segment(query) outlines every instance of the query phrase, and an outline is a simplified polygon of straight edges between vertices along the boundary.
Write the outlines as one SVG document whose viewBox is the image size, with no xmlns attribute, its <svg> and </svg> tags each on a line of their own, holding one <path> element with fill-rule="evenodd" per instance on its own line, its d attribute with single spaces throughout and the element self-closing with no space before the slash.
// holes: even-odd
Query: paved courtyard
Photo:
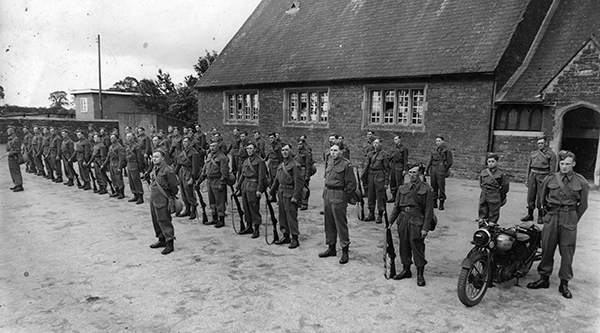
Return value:
<svg viewBox="0 0 600 333">
<path fill-rule="evenodd" d="M 358 222 L 355 207 L 349 207 L 351 245 L 349 264 L 340 266 L 337 258 L 318 258 L 316 254 L 325 249 L 321 209 L 322 165 L 311 184 L 312 194 L 308 211 L 300 212 L 300 247 L 294 250 L 265 243 L 263 227 L 259 239 L 236 235 L 231 227 L 231 215 L 226 218 L 227 227 L 218 229 L 184 218 L 173 218 L 177 239 L 174 253 L 164 256 L 147 246 L 155 241 L 150 218 L 147 192 L 142 206 L 126 202 L 131 196 L 127 187 L 127 199 L 118 200 L 69 187 L 24 173 L 24 192 L 12 193 L 7 164 L 5 159 L 0 163 L 0 237 L 3 254 L 0 259 L 0 332 L 485 332 L 598 332 L 600 328 L 600 222 L 600 196 L 597 191 L 590 194 L 590 208 L 580 222 L 577 250 L 574 265 L 575 277 L 570 286 L 575 298 L 566 301 L 557 291 L 559 281 L 555 272 L 549 290 L 529 290 L 524 286 L 538 277 L 534 270 L 518 283 L 512 280 L 489 290 L 481 303 L 473 308 L 464 307 L 457 298 L 456 287 L 461 261 L 469 250 L 472 233 L 476 228 L 478 185 L 476 181 L 449 179 L 447 209 L 437 213 L 439 226 L 427 239 L 426 288 L 416 287 L 416 278 L 401 281 L 387 280 L 383 277 L 382 246 L 383 227 L 373 222 Z M 515 225 L 525 212 L 526 187 L 522 184 L 511 184 L 508 203 L 502 210 L 501 225 Z"/>
</svg>

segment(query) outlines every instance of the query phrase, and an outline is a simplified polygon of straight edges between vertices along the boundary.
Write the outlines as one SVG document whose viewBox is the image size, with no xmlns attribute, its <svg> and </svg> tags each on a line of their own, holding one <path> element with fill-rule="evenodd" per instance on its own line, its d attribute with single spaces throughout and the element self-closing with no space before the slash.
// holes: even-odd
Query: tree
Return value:
<svg viewBox="0 0 600 333">
<path fill-rule="evenodd" d="M 184 83 L 176 85 L 176 93 L 171 95 L 169 99 L 169 110 L 164 114 L 190 123 L 197 123 L 197 117 L 198 103 L 196 91 L 194 87 L 198 79 L 192 75 L 184 77 Z"/>
<path fill-rule="evenodd" d="M 137 94 L 132 97 L 133 101 L 137 106 L 142 108 L 149 112 L 154 112 L 160 114 L 164 114 L 168 109 L 168 98 L 159 87 L 157 83 L 153 80 L 149 79 L 143 79 L 139 81 L 138 92 L 140 94 Z"/>
<path fill-rule="evenodd" d="M 70 102 L 68 98 L 68 94 L 64 91 L 55 91 L 50 94 L 49 98 L 48 98 L 51 103 L 50 107 L 53 108 L 60 108 L 64 109 L 68 108 Z"/>
<path fill-rule="evenodd" d="M 134 77 L 127 76 L 122 80 L 115 82 L 112 87 L 107 90 L 109 90 L 113 91 L 132 92 L 138 92 L 139 90 L 139 81 Z"/>
<path fill-rule="evenodd" d="M 5 97 L 4 89 L 3 86 L 0 86 L 0 100 L 3 100 Z"/>
<path fill-rule="evenodd" d="M 199 58 L 197 64 L 193 65 L 193 67 L 197 74 L 199 78 L 203 76 L 206 71 L 210 66 L 216 59 L 218 56 L 217 52 L 213 50 L 211 54 L 209 51 L 205 50 L 206 54 L 205 56 Z"/>
</svg>

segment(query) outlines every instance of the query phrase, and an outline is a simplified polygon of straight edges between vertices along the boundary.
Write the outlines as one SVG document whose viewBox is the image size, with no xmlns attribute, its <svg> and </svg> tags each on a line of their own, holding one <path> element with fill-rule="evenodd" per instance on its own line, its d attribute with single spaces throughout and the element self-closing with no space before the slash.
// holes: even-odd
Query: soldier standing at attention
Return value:
<svg viewBox="0 0 600 333">
<path fill-rule="evenodd" d="M 509 190 L 509 182 L 502 169 L 497 167 L 499 156 L 494 153 L 488 153 L 487 158 L 487 168 L 482 171 L 479 176 L 481 191 L 479 202 L 479 219 L 484 219 L 491 223 L 498 223 L 501 207 L 505 202 L 506 196 Z"/>
<path fill-rule="evenodd" d="M 208 146 L 206 138 L 206 134 L 202 132 L 200 124 L 196 124 L 195 127 L 196 133 L 195 131 L 194 137 L 194 141 L 195 147 L 198 152 L 200 152 L 200 150 L 204 151 L 208 149 Z"/>
<path fill-rule="evenodd" d="M 182 137 L 179 133 L 179 131 L 178 127 L 173 127 L 171 139 L 169 157 L 172 163 L 176 163 L 177 156 L 178 156 L 182 149 Z"/>
<path fill-rule="evenodd" d="M 43 139 L 41 131 L 39 129 L 36 125 L 33 129 L 34 134 L 31 143 L 32 154 L 36 170 L 37 170 L 36 175 L 38 176 L 42 176 L 46 177 L 42 160 L 42 149 Z"/>
<path fill-rule="evenodd" d="M 154 167 L 151 173 L 150 211 L 155 232 L 158 241 L 150 246 L 150 248 L 164 248 L 161 252 L 164 256 L 174 251 L 174 229 L 170 212 L 168 206 L 168 198 L 176 195 L 178 191 L 178 182 L 172 168 L 164 162 L 165 154 L 162 150 L 156 150 L 152 156 L 152 160 Z"/>
<path fill-rule="evenodd" d="M 402 144 L 400 135 L 396 135 L 394 138 L 394 149 L 391 155 L 390 160 L 391 168 L 390 187 L 390 191 L 392 195 L 391 199 L 387 202 L 395 202 L 396 192 L 399 187 L 404 184 L 404 177 L 407 173 L 408 169 L 408 149 Z"/>
<path fill-rule="evenodd" d="M 45 178 L 53 180 L 55 179 L 54 174 L 54 167 L 50 160 L 50 142 L 52 138 L 47 127 L 42 127 L 42 151 L 43 161 L 46 167 L 47 173 Z"/>
<path fill-rule="evenodd" d="M 19 139 L 15 133 L 15 126 L 8 126 L 7 131 L 8 139 L 6 148 L 8 157 L 8 164 L 9 170 L 14 186 L 10 188 L 13 192 L 18 192 L 24 190 L 22 176 L 20 168 L 20 162 L 23 158 L 21 154 L 21 143 Z"/>
<path fill-rule="evenodd" d="M 98 194 L 102 195 L 108 193 L 106 188 L 107 188 L 108 181 L 105 173 L 101 171 L 102 163 L 106 160 L 107 152 L 107 148 L 104 144 L 102 139 L 99 134 L 95 134 L 93 138 L 95 144 L 92 149 L 91 157 L 88 163 L 90 166 L 94 168 L 94 171 L 99 188 Z"/>
<path fill-rule="evenodd" d="M 61 133 L 63 138 L 61 144 L 61 152 L 64 169 L 66 174 L 68 178 L 67 182 L 62 184 L 69 186 L 74 186 L 74 182 L 75 172 L 71 159 L 75 156 L 74 145 L 73 141 L 69 135 L 69 131 L 66 129 L 62 129 Z"/>
<path fill-rule="evenodd" d="M 109 148 L 106 160 L 105 160 L 103 165 L 103 169 L 109 168 L 111 179 L 113 184 L 115 188 L 115 194 L 108 195 L 111 197 L 117 197 L 117 199 L 124 199 L 124 185 L 122 169 L 126 166 L 125 151 L 124 147 L 121 144 L 117 135 L 113 133 L 110 138 L 111 140 L 111 145 Z"/>
<path fill-rule="evenodd" d="M 283 144 L 282 149 L 283 162 L 278 167 L 274 183 L 271 188 L 270 196 L 279 195 L 279 203 L 278 210 L 279 214 L 280 229 L 283 234 L 283 238 L 274 243 L 278 245 L 289 244 L 289 249 L 297 248 L 299 244 L 298 238 L 299 234 L 298 217 L 298 209 L 302 200 L 301 196 L 303 184 L 303 176 L 300 168 L 300 164 L 293 159 L 291 155 L 291 144 Z M 290 240 L 290 233 L 292 238 Z"/>
<path fill-rule="evenodd" d="M 38 173 L 35 167 L 35 163 L 33 158 L 32 149 L 31 143 L 32 143 L 33 136 L 30 132 L 28 127 L 24 125 L 23 130 L 24 135 L 22 145 L 22 152 L 25 158 L 27 167 L 26 170 L 27 173 Z"/>
<path fill-rule="evenodd" d="M 182 200 L 185 206 L 185 212 L 178 216 L 182 217 L 190 216 L 190 220 L 196 219 L 196 210 L 197 204 L 196 197 L 194 193 L 194 183 L 199 178 L 200 172 L 199 155 L 194 147 L 190 136 L 184 136 L 182 143 L 183 150 L 180 153 L 177 158 L 175 173 L 179 178 Z"/>
<path fill-rule="evenodd" d="M 255 130 L 254 133 L 254 137 L 256 149 L 256 153 L 260 158 L 265 159 L 266 157 L 265 143 L 262 137 L 260 132 Z"/>
<path fill-rule="evenodd" d="M 61 156 L 61 152 L 62 138 L 55 128 L 51 126 L 50 131 L 51 136 L 50 143 L 50 149 L 49 153 L 50 159 L 50 163 L 53 167 L 54 172 L 55 170 L 56 177 L 54 181 L 56 183 L 62 183 L 63 181 L 62 177 Z"/>
<path fill-rule="evenodd" d="M 578 223 L 588 207 L 588 199 L 589 185 L 583 176 L 574 172 L 573 168 L 576 163 L 576 156 L 571 152 L 562 150 L 559 154 L 559 163 L 560 171 L 549 175 L 543 182 L 540 189 L 541 204 L 546 213 L 543 219 L 544 226 L 542 232 L 542 258 L 538 267 L 540 279 L 527 285 L 531 289 L 549 288 L 549 279 L 553 269 L 555 249 L 558 245 L 561 258 L 560 270 L 558 275 L 561 281 L 558 290 L 565 298 L 569 299 L 573 297 L 568 287 L 568 283 L 573 277 L 572 263 L 575 250 Z"/>
<path fill-rule="evenodd" d="M 143 155 L 144 159 L 148 159 L 151 158 L 152 154 L 152 145 L 151 138 L 145 134 L 145 128 L 143 127 L 138 127 L 137 130 L 137 141 L 139 145 Z"/>
<path fill-rule="evenodd" d="M 531 221 L 534 219 L 533 212 L 536 207 L 538 208 L 538 219 L 537 223 L 541 224 L 543 223 L 541 210 L 540 197 L 538 197 L 539 189 L 546 176 L 556 172 L 557 163 L 556 156 L 552 150 L 547 147 L 546 139 L 542 137 L 537 139 L 537 150 L 531 152 L 528 159 L 526 185 L 528 189 L 527 196 L 527 206 L 528 212 L 526 216 L 521 219 L 521 221 Z"/>
<path fill-rule="evenodd" d="M 260 213 L 260 203 L 261 193 L 266 192 L 267 178 L 266 164 L 256 153 L 256 147 L 254 143 L 249 143 L 245 148 L 248 157 L 243 163 L 240 168 L 240 176 L 236 188 L 236 195 L 241 194 L 245 220 L 247 227 L 239 232 L 242 234 L 252 234 L 252 238 L 258 238 L 260 234 L 260 226 L 262 222 L 262 217 Z"/>
<path fill-rule="evenodd" d="M 368 176 L 368 186 L 367 190 L 368 196 L 368 202 L 369 214 L 365 221 L 376 221 L 377 224 L 382 223 L 382 215 L 385 210 L 386 201 L 386 189 L 388 185 L 390 168 L 389 158 L 387 152 L 383 151 L 382 146 L 381 139 L 375 138 L 373 141 L 373 149 L 367 158 L 366 164 L 363 172 Z M 378 214 L 377 219 L 375 218 L 374 213 L 377 204 Z"/>
<path fill-rule="evenodd" d="M 212 220 L 208 224 L 215 225 L 215 228 L 220 228 L 225 226 L 225 211 L 227 199 L 227 181 L 229 177 L 229 160 L 219 148 L 219 143 L 217 140 L 213 140 L 209 146 L 210 152 L 207 158 L 198 181 L 201 182 L 207 179 L 209 203 L 212 213 Z"/>
<path fill-rule="evenodd" d="M 79 172 L 84 183 L 80 188 L 84 190 L 91 190 L 90 181 L 90 177 L 88 169 L 85 164 L 91 157 L 91 145 L 85 136 L 82 130 L 77 130 L 77 136 L 79 140 L 74 144 L 74 148 L 75 154 L 72 158 L 71 163 L 77 161 Z"/>
<path fill-rule="evenodd" d="M 340 242 L 342 247 L 342 255 L 340 260 L 340 264 L 345 264 L 349 261 L 348 254 L 350 241 L 346 213 L 347 213 L 348 199 L 353 196 L 357 185 L 352 165 L 349 160 L 342 157 L 342 153 L 338 145 L 331 145 L 330 152 L 331 157 L 325 171 L 325 186 L 323 195 L 324 203 L 324 223 L 326 238 L 327 250 L 318 255 L 322 258 L 336 256 L 336 241 L 339 235 Z"/>
<path fill-rule="evenodd" d="M 410 182 L 399 187 L 393 210 L 390 217 L 390 223 L 392 224 L 398 219 L 399 249 L 403 270 L 392 279 L 399 280 L 413 277 L 410 268 L 414 260 L 417 269 L 417 286 L 425 286 L 424 272 L 424 268 L 427 263 L 425 256 L 425 245 L 424 240 L 431 228 L 433 218 L 433 193 L 431 187 L 421 180 L 421 173 L 420 164 L 415 163 L 409 166 L 409 173 Z"/>
<path fill-rule="evenodd" d="M 445 210 L 444 203 L 447 198 L 445 191 L 445 180 L 450 174 L 450 169 L 453 163 L 453 159 L 451 151 L 447 147 L 442 136 L 437 136 L 435 140 L 436 147 L 432 150 L 426 170 L 428 171 L 426 175 L 431 174 L 431 185 L 434 195 L 434 200 L 433 207 L 438 208 L 437 200 L 439 199 L 439 210 Z"/>
<path fill-rule="evenodd" d="M 127 165 L 127 173 L 129 181 L 130 190 L 134 196 L 127 202 L 134 202 L 137 204 L 141 204 L 144 202 L 143 197 L 144 192 L 141 180 L 141 173 L 145 172 L 147 166 L 146 159 L 144 157 L 142 148 L 146 145 L 138 143 L 135 136 L 132 132 L 128 132 L 126 136 L 125 153 L 125 157 Z"/>
<path fill-rule="evenodd" d="M 237 177 L 239 162 L 239 150 L 241 149 L 245 150 L 245 145 L 244 147 L 240 146 L 240 132 L 238 128 L 234 128 L 233 131 L 233 139 L 229 147 L 228 151 L 231 155 L 232 165 L 231 173 L 232 171 L 233 175 Z"/>
<path fill-rule="evenodd" d="M 269 139 L 271 143 L 270 149 L 268 153 L 268 162 L 269 180 L 269 184 L 273 183 L 277 170 L 278 165 L 283 161 L 283 157 L 281 153 L 281 143 L 277 140 L 275 132 L 269 134 Z"/>
<path fill-rule="evenodd" d="M 301 195 L 300 210 L 307 210 L 308 206 L 308 202 L 310 195 L 309 182 L 310 184 L 310 177 L 314 174 L 313 171 L 317 171 L 314 168 L 314 162 L 311 151 L 307 147 L 306 141 L 302 137 L 297 141 L 298 147 L 298 153 L 295 158 L 296 162 L 300 165 L 300 171 L 303 181 L 303 185 Z"/>
<path fill-rule="evenodd" d="M 362 166 L 363 170 L 365 166 L 367 161 L 367 158 L 369 154 L 373 149 L 374 132 L 372 131 L 368 131 L 366 135 L 366 141 L 363 145 L 362 152 L 363 150 L 363 159 L 361 168 Z M 364 182 L 362 187 L 367 188 L 368 183 Z"/>
</svg>

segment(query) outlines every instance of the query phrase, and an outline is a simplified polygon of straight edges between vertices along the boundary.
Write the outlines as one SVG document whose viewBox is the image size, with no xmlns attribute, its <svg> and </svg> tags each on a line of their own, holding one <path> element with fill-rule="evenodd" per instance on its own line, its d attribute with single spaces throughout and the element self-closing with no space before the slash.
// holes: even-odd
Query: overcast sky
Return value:
<svg viewBox="0 0 600 333">
<path fill-rule="evenodd" d="M 4 87 L 6 98 L 0 103 L 25 106 L 49 106 L 48 96 L 52 91 L 98 88 L 98 58 L 96 36 L 101 35 L 102 67 L 102 85 L 104 90 L 128 75 L 138 79 L 155 77 L 159 68 L 171 74 L 175 83 L 181 83 L 184 76 L 195 73 L 192 67 L 207 50 L 221 51 L 257 6 L 260 0 L 174 0 L 167 1 L 116 0 L 0 0 L 0 45 L 3 51 L 0 61 L 0 85 Z"/>
</svg>

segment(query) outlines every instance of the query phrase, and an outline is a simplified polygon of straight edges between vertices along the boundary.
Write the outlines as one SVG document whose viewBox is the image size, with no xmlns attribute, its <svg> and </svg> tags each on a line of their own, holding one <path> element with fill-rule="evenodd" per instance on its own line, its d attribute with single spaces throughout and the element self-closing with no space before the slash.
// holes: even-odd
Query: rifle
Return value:
<svg viewBox="0 0 600 333">
<path fill-rule="evenodd" d="M 4 159 L 7 155 L 8 156 L 9 153 L 7 153 L 3 154 L 0 158 L 0 160 Z"/>
<path fill-rule="evenodd" d="M 273 228 L 273 241 L 269 243 L 267 235 L 268 231 L 268 226 L 265 222 L 265 240 L 268 245 L 272 245 L 274 242 L 279 241 L 279 236 L 277 230 L 277 225 L 278 221 L 276 217 L 275 216 L 273 207 L 268 197 L 265 198 L 267 208 L 270 215 Z M 284 203 L 279 203 L 282 204 Z"/>
<path fill-rule="evenodd" d="M 73 174 L 76 179 L 76 181 L 78 188 L 83 188 L 83 187 L 80 181 L 79 176 L 75 171 L 75 170 L 72 164 L 70 166 L 73 171 Z"/>
<path fill-rule="evenodd" d="M 200 204 L 202 208 L 202 222 L 203 224 L 207 224 L 208 222 L 208 218 L 206 214 L 206 204 L 204 200 L 203 199 L 200 189 L 200 183 L 198 182 L 194 188 L 199 200 Z"/>
<path fill-rule="evenodd" d="M 232 185 L 229 185 L 232 191 L 231 196 L 232 200 L 234 201 L 237 208 L 238 214 L 240 218 L 240 229 L 239 231 L 235 229 L 233 206 L 232 209 L 232 223 L 234 230 L 237 234 L 241 234 L 242 231 L 246 229 L 246 226 L 243 219 L 244 213 L 244 212 L 240 203 L 239 200 L 235 194 L 235 191 Z"/>
<path fill-rule="evenodd" d="M 108 176 L 105 171 L 103 171 L 104 166 L 101 166 L 100 169 L 101 173 L 103 174 L 106 181 L 109 185 L 110 186 L 111 194 L 115 194 L 115 190 L 112 182 Z"/>
<path fill-rule="evenodd" d="M 95 177 L 92 169 L 89 163 L 86 163 L 86 166 L 88 171 L 90 175 L 90 177 L 92 181 L 93 189 L 94 193 L 96 193 L 98 192 L 98 188 L 96 184 L 96 177 Z"/>
<path fill-rule="evenodd" d="M 384 275 L 386 279 L 390 279 L 396 275 L 395 259 L 396 255 L 393 243 L 393 239 L 392 234 L 391 227 L 388 219 L 387 210 L 384 210 L 385 227 L 384 236 L 384 247 L 383 245 L 384 253 L 383 257 L 384 265 Z"/>
<path fill-rule="evenodd" d="M 357 187 L 359 199 L 359 207 L 357 211 L 358 215 L 358 219 L 363 222 L 365 219 L 364 204 L 365 206 L 363 195 L 363 190 L 362 186 L 361 179 L 358 168 L 356 169 L 357 177 Z"/>
</svg>

